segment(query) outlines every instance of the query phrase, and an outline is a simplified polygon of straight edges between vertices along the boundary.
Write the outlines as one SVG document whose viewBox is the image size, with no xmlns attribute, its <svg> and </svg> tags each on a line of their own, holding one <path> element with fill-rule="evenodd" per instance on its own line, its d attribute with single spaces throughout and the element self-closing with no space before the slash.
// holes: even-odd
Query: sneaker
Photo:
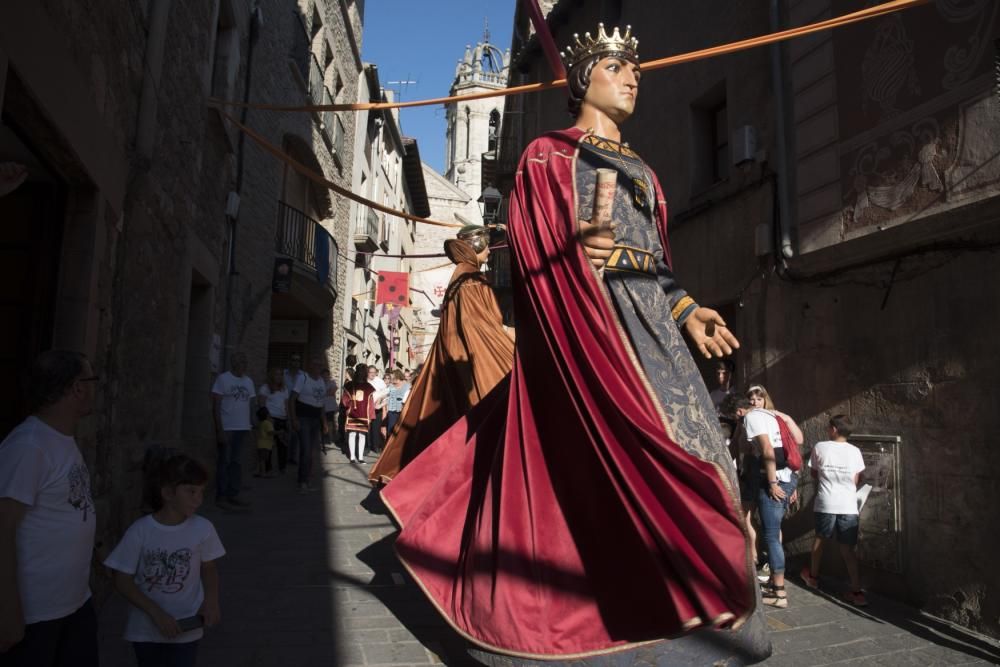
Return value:
<svg viewBox="0 0 1000 667">
<path fill-rule="evenodd" d="M 301 483 L 300 482 L 298 491 L 300 495 L 305 495 L 309 493 L 309 489 L 307 484 L 305 483 Z"/>
<path fill-rule="evenodd" d="M 801 569 L 800 576 L 808 588 L 817 589 L 819 588 L 819 583 L 818 576 L 813 576 L 809 566 L 806 566 Z"/>
<path fill-rule="evenodd" d="M 843 594 L 842 599 L 856 607 L 867 607 L 868 603 L 864 589 L 856 591 L 848 591 Z"/>
<path fill-rule="evenodd" d="M 227 499 L 229 504 L 233 505 L 237 508 L 245 509 L 251 507 L 251 502 L 243 500 L 237 497 L 232 497 Z"/>
</svg>

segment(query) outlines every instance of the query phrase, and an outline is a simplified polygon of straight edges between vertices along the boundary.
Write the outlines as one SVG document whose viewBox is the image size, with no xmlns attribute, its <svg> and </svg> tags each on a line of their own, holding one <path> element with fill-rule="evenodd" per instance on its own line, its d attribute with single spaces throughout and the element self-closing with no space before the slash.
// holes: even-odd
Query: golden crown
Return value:
<svg viewBox="0 0 1000 667">
<path fill-rule="evenodd" d="M 587 31 L 581 41 L 579 34 L 574 34 L 575 44 L 569 46 L 560 54 L 563 59 L 567 69 L 571 69 L 584 60 L 592 56 L 602 54 L 618 54 L 630 61 L 638 63 L 638 40 L 631 35 L 631 26 L 627 26 L 623 36 L 616 26 L 610 36 L 606 31 L 603 23 L 598 23 L 598 35 L 596 39 Z"/>
</svg>

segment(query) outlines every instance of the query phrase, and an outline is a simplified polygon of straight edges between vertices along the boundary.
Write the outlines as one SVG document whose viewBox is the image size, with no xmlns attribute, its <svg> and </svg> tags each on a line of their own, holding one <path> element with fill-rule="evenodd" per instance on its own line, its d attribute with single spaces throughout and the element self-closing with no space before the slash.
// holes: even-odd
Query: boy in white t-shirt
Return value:
<svg viewBox="0 0 1000 667">
<path fill-rule="evenodd" d="M 211 522 L 195 513 L 202 503 L 208 474 L 203 465 L 184 455 L 174 455 L 153 468 L 146 485 L 154 512 L 134 522 L 104 564 L 115 571 L 115 588 L 131 603 L 124 638 L 133 643 L 139 667 L 166 664 L 179 667 L 189 667 L 195 664 L 198 641 L 203 637 L 202 625 L 210 627 L 220 621 L 218 576 L 214 561 L 224 555 L 225 551 Z"/>
<path fill-rule="evenodd" d="M 861 587 L 857 557 L 854 550 L 858 540 L 859 514 L 857 504 L 857 488 L 861 473 L 865 468 L 860 449 L 846 441 L 852 431 L 851 421 L 845 415 L 834 415 L 829 422 L 829 440 L 817 443 L 812 450 L 809 461 L 812 477 L 817 480 L 818 487 L 814 508 L 816 533 L 811 555 L 811 566 L 802 569 L 801 576 L 808 586 L 817 587 L 822 551 L 826 541 L 836 539 L 848 571 L 851 588 L 844 596 L 847 601 L 857 606 L 867 606 L 866 594 Z"/>
</svg>

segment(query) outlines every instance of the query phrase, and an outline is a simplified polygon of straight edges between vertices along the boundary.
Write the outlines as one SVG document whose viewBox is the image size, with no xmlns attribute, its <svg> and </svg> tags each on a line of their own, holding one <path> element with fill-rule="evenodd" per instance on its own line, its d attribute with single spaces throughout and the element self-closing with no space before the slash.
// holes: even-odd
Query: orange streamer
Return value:
<svg viewBox="0 0 1000 667">
<path fill-rule="evenodd" d="M 443 222 L 417 216 L 401 211 L 396 210 L 360 196 L 334 183 L 293 158 L 265 139 L 262 135 L 242 124 L 224 111 L 219 111 L 225 118 L 248 136 L 266 151 L 286 163 L 296 171 L 312 181 L 325 187 L 346 198 L 384 213 L 420 223 L 444 227 L 461 228 L 462 224 Z"/>
<path fill-rule="evenodd" d="M 892 0 L 873 7 L 819 22 L 726 44 L 646 62 L 640 65 L 641 70 L 650 71 L 736 52 L 791 39 L 822 31 L 840 27 L 929 3 L 932 0 Z M 295 112 L 348 111 L 375 110 L 441 105 L 463 100 L 473 100 L 538 92 L 566 86 L 565 78 L 548 82 L 527 84 L 498 90 L 462 95 L 404 102 L 357 103 L 293 106 L 251 103 L 247 104 L 210 98 L 209 103 L 217 106 L 240 107 L 263 110 Z"/>
</svg>

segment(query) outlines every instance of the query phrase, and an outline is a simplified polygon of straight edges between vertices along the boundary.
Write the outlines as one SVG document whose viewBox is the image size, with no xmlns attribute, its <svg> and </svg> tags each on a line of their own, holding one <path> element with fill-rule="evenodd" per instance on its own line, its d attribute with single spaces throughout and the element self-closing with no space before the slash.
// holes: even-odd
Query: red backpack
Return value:
<svg viewBox="0 0 1000 667">
<path fill-rule="evenodd" d="M 768 414 L 774 418 L 777 422 L 780 435 L 785 456 L 785 465 L 793 471 L 798 471 L 802 468 L 803 462 L 799 448 L 789 428 L 783 419 L 770 411 L 763 410 Z"/>
<path fill-rule="evenodd" d="M 798 471 L 802 468 L 803 462 L 799 448 L 791 432 L 784 419 L 774 415 L 778 425 L 783 447 L 786 457 L 786 465 L 793 471 Z"/>
</svg>

